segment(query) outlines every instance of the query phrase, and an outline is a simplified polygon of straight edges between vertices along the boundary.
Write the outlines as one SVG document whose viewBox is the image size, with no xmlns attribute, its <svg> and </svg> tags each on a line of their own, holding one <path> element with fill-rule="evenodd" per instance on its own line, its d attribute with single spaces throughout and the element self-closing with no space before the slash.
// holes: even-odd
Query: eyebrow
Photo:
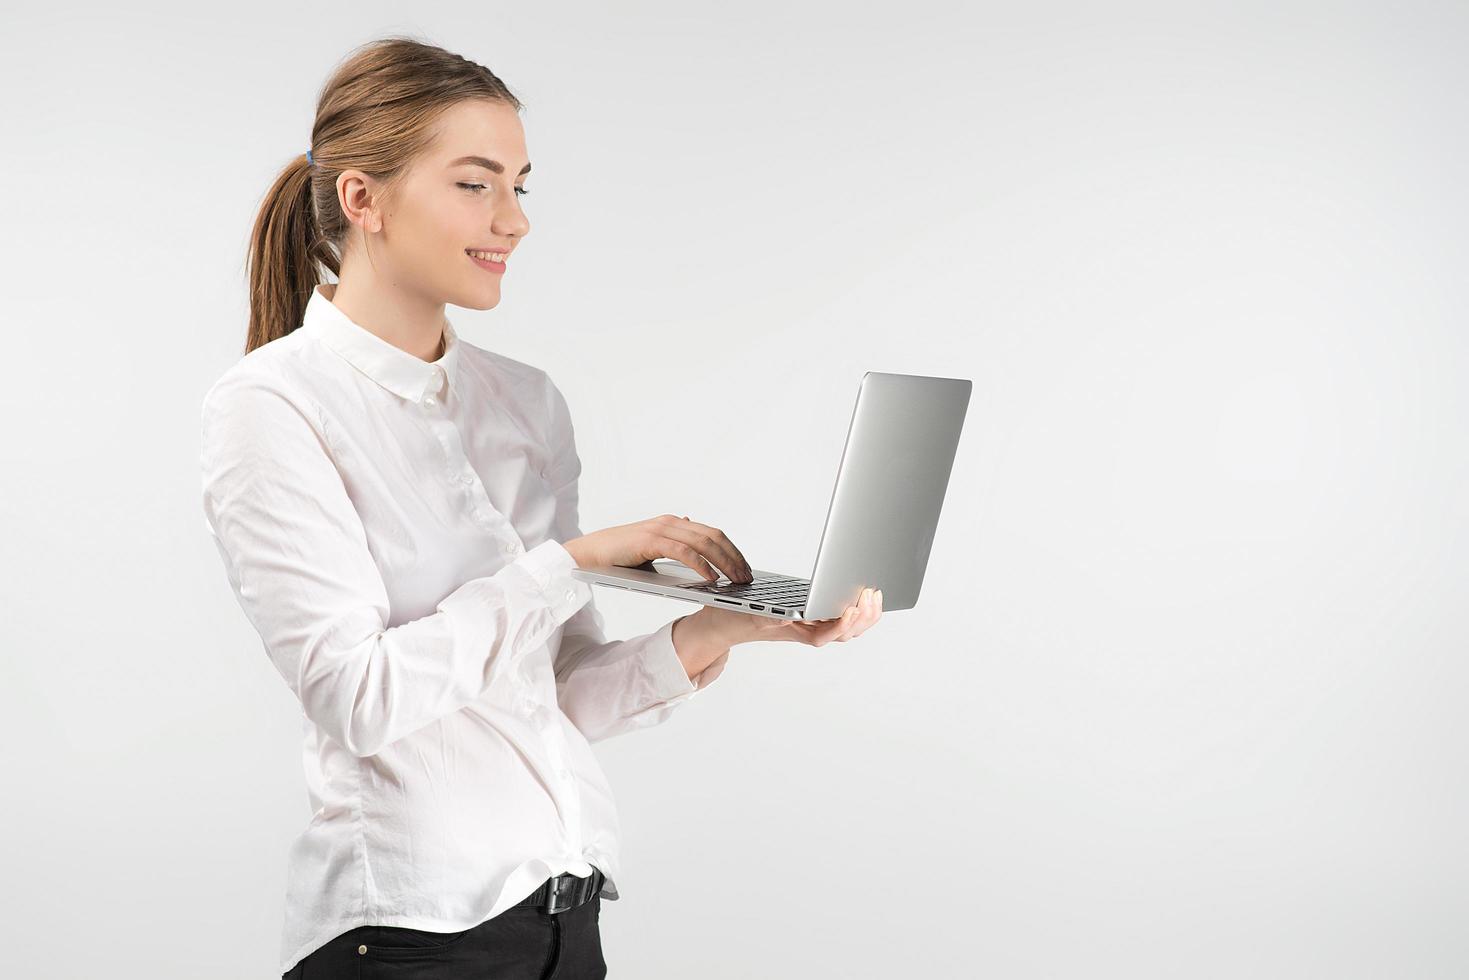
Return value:
<svg viewBox="0 0 1469 980">
<path fill-rule="evenodd" d="M 471 164 L 485 168 L 496 174 L 503 174 L 506 170 L 501 163 L 481 156 L 470 155 L 461 157 L 450 162 L 449 166 L 456 166 L 462 164 Z M 531 164 L 527 163 L 520 172 L 522 176 L 531 171 Z"/>
</svg>

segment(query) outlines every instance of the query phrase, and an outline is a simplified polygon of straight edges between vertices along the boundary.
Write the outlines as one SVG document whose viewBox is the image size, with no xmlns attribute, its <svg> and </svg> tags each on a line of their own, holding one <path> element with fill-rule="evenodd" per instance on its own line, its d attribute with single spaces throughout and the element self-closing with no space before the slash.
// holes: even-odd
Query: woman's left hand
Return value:
<svg viewBox="0 0 1469 980">
<path fill-rule="evenodd" d="M 698 677 L 702 687 L 713 681 L 726 667 L 731 647 L 737 644 L 763 640 L 798 642 L 819 647 L 829 642 L 843 642 L 860 635 L 877 622 L 882 612 L 881 590 L 864 589 L 856 603 L 848 607 L 839 618 L 814 621 L 787 621 L 705 605 L 696 612 L 675 620 L 674 632 L 675 648 L 690 677 Z"/>
<path fill-rule="evenodd" d="M 841 616 L 833 619 L 810 621 L 788 621 L 712 607 L 705 607 L 728 623 L 726 636 L 736 637 L 732 642 L 771 641 L 791 641 L 819 647 L 831 642 L 845 642 L 860 635 L 877 623 L 882 613 L 882 591 L 868 588 L 862 591 L 856 603 L 847 607 Z"/>
</svg>

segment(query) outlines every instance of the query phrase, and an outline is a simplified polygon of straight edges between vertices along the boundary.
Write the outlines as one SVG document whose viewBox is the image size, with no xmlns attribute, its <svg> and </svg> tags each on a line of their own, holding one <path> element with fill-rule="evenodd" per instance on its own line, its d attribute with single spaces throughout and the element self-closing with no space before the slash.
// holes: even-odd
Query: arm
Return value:
<svg viewBox="0 0 1469 980">
<path fill-rule="evenodd" d="M 566 622 L 554 660 L 558 702 L 565 713 L 590 742 L 663 723 L 677 706 L 688 701 L 722 671 L 728 648 L 708 626 L 706 618 L 697 613 L 672 620 L 652 632 L 621 640 L 607 640 L 603 619 L 593 597 Z M 581 472 L 569 410 L 562 394 L 548 377 L 546 381 L 549 402 L 551 467 L 547 475 L 556 503 L 552 537 L 564 542 L 580 537 L 578 480 Z"/>
<path fill-rule="evenodd" d="M 438 603 L 434 613 L 387 629 L 390 603 L 358 514 L 307 408 L 273 380 L 239 374 L 220 379 L 203 403 L 201 459 L 205 516 L 240 605 L 262 638 L 267 653 L 312 721 L 354 756 L 370 756 L 405 736 L 472 703 L 493 685 L 509 683 L 519 661 L 539 650 L 588 597 L 590 589 L 567 574 L 569 556 L 555 540 L 542 543 L 493 575 L 470 579 Z"/>
</svg>

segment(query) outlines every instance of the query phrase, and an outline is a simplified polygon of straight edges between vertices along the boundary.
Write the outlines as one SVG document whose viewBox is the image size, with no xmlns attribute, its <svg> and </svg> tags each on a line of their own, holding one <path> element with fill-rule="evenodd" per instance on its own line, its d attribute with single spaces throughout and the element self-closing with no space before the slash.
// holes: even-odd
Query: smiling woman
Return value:
<svg viewBox="0 0 1469 980">
<path fill-rule="evenodd" d="M 309 152 L 291 162 L 269 190 L 254 228 L 249 255 L 250 321 L 245 354 L 208 390 L 200 411 L 204 514 L 238 601 L 303 711 L 312 819 L 291 846 L 280 969 L 291 979 L 358 976 L 407 959 L 415 977 L 555 975 L 566 980 L 604 978 L 599 926 L 601 898 L 618 899 L 619 825 L 611 787 L 589 743 L 659 724 L 722 673 L 732 645 L 776 638 L 815 645 L 850 639 L 875 622 L 881 608 L 855 606 L 830 623 L 783 623 L 784 635 L 752 630 L 748 615 L 704 606 L 639 636 L 611 640 L 579 569 L 673 558 L 709 577 L 749 583 L 751 566 L 721 529 L 669 514 L 582 534 L 578 517 L 580 463 L 567 402 L 546 371 L 462 339 L 445 313 L 447 304 L 483 310 L 497 306 L 509 259 L 531 228 L 521 205 L 530 168 L 517 100 L 487 68 L 415 39 L 391 38 L 363 47 L 337 68 L 321 94 Z"/>
<path fill-rule="evenodd" d="M 394 37 L 363 46 L 338 66 L 320 96 L 309 150 L 290 163 L 269 189 L 254 227 L 248 260 L 250 318 L 244 357 L 211 387 L 202 409 L 204 511 L 237 598 L 307 717 L 306 766 L 313 816 L 292 847 L 279 966 L 285 977 L 357 977 L 365 969 L 412 969 L 415 976 L 537 975 L 551 963 L 563 977 L 605 977 L 598 924 L 603 893 L 615 900 L 618 847 L 611 792 L 587 742 L 658 723 L 702 686 L 684 665 L 716 657 L 687 617 L 642 636 L 609 642 L 565 542 L 576 538 L 577 461 L 566 404 L 545 372 L 462 340 L 445 314 L 447 304 L 482 310 L 497 306 L 508 258 L 530 230 L 520 203 L 530 169 L 518 101 L 488 68 L 414 38 Z"/>
<path fill-rule="evenodd" d="M 248 261 L 251 308 L 246 353 L 297 329 L 324 268 L 341 280 L 332 302 L 354 320 L 408 351 L 430 358 L 441 341 L 440 321 L 444 303 L 482 310 L 497 306 L 508 256 L 530 230 L 520 203 L 530 169 L 518 100 L 491 70 L 438 47 L 409 38 L 393 36 L 362 47 L 342 63 L 322 91 L 308 151 L 288 165 L 267 192 L 252 233 Z M 396 286 L 413 282 L 411 292 Z"/>
</svg>

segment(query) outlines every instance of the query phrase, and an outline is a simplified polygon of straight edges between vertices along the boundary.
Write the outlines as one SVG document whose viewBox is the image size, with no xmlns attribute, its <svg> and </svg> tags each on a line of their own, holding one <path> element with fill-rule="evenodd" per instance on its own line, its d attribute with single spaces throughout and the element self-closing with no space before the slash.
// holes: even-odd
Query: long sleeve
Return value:
<svg viewBox="0 0 1469 980">
<path fill-rule="evenodd" d="M 201 415 L 204 514 L 241 607 L 262 638 L 267 654 L 315 724 L 354 756 L 372 756 L 397 740 L 472 703 L 496 683 L 511 683 L 519 661 L 542 646 L 587 598 L 569 574 L 571 558 L 559 541 L 544 541 L 492 575 L 469 579 L 437 603 L 435 613 L 389 628 L 390 599 L 370 551 L 364 527 L 309 409 L 275 380 L 238 371 L 220 380 L 205 398 Z"/>
<path fill-rule="evenodd" d="M 566 622 L 554 661 L 559 706 L 590 742 L 664 722 L 679 705 L 691 699 L 717 671 L 707 670 L 690 680 L 671 641 L 675 619 L 648 633 L 621 640 L 607 640 L 603 619 L 593 597 Z M 560 390 L 547 378 L 553 459 L 547 478 L 557 502 L 553 537 L 566 542 L 580 536 L 578 486 L 581 467 L 568 406 Z"/>
</svg>

